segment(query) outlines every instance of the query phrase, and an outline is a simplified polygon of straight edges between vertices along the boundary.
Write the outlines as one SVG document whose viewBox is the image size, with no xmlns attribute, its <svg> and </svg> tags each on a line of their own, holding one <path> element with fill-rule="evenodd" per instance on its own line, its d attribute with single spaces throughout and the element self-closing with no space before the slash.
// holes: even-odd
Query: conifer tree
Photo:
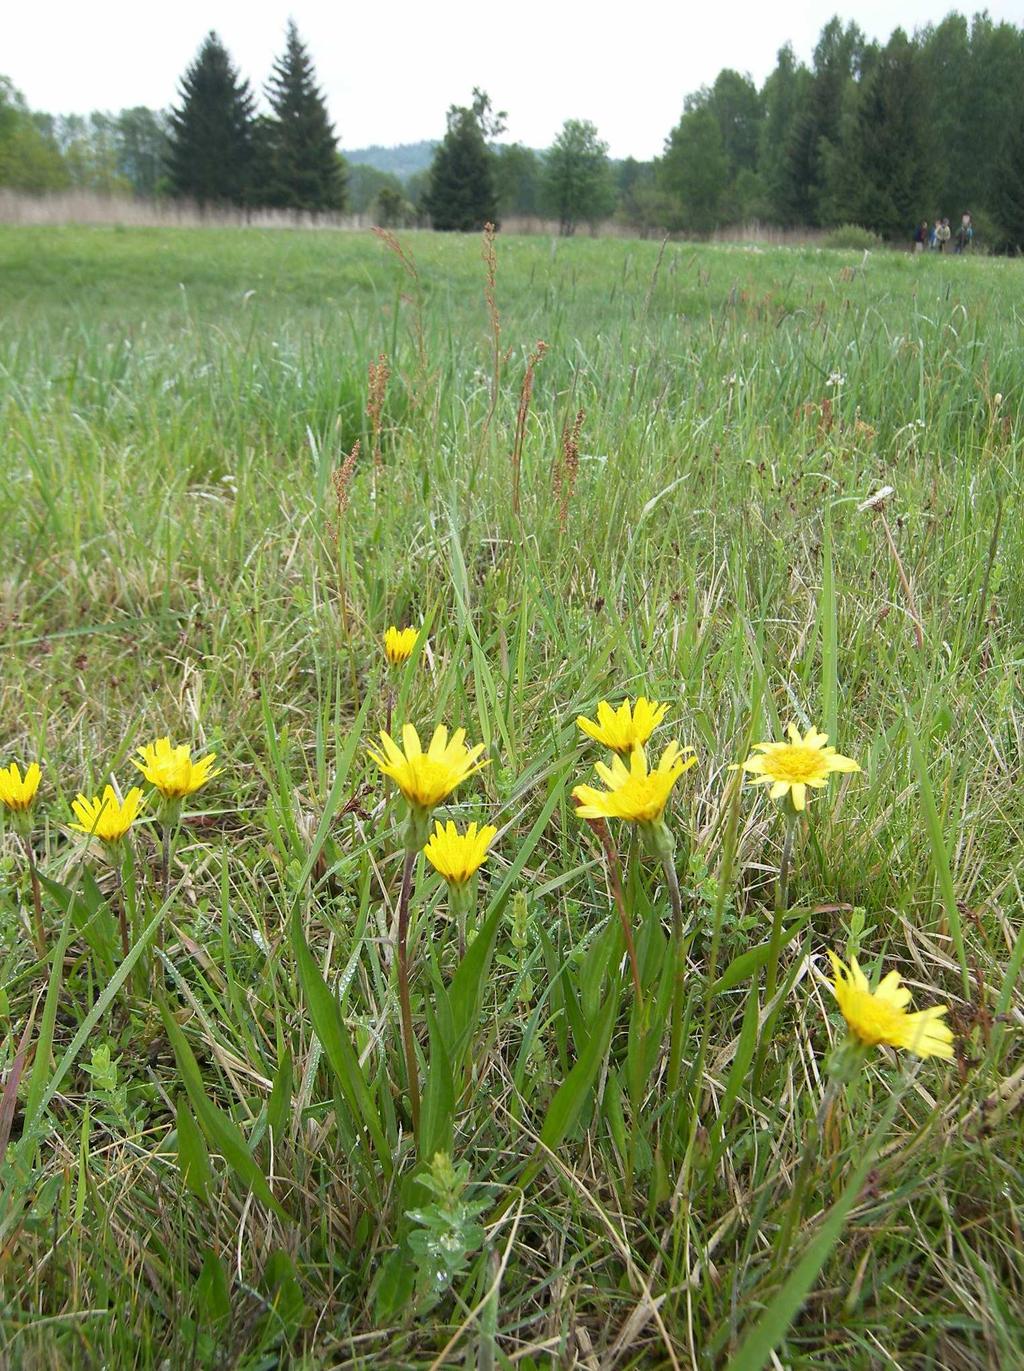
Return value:
<svg viewBox="0 0 1024 1371">
<path fill-rule="evenodd" d="M 253 203 L 253 149 L 254 99 L 247 81 L 242 79 L 216 33 L 211 30 L 181 81 L 179 106 L 171 110 L 167 170 L 172 194 L 192 198 L 202 205 L 225 203 L 239 205 Z"/>
<path fill-rule="evenodd" d="M 265 128 L 266 184 L 262 191 L 266 203 L 289 209 L 316 211 L 341 210 L 345 204 L 345 170 L 323 96 L 316 82 L 313 63 L 293 21 L 288 22 L 285 52 L 276 61 L 265 91 L 272 111 Z"/>
<path fill-rule="evenodd" d="M 485 139 L 501 132 L 504 127 L 504 114 L 492 114 L 489 97 L 475 88 L 473 104 L 469 107 L 450 106 L 447 117 L 447 132 L 435 152 L 425 204 L 435 230 L 478 231 L 488 222 L 497 223 L 498 218 L 496 189 L 493 169 L 494 157 Z"/>
<path fill-rule="evenodd" d="M 850 135 L 838 158 L 857 178 L 848 191 L 845 205 L 837 205 L 833 218 L 852 219 L 893 239 L 908 237 L 919 222 L 929 216 L 934 187 L 928 156 L 926 111 L 920 85 L 914 46 L 901 29 L 896 29 L 864 81 Z"/>
<path fill-rule="evenodd" d="M 1012 121 L 1001 147 L 1003 169 L 992 194 L 993 208 L 1002 237 L 1000 247 L 1015 254 L 1024 253 L 1024 111 L 1020 111 Z"/>
</svg>

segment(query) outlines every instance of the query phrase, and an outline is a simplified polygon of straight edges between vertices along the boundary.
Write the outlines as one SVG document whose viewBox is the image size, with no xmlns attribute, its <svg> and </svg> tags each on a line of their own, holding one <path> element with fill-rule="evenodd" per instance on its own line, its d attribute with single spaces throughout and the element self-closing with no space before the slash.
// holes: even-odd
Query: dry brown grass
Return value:
<svg viewBox="0 0 1024 1371">
<path fill-rule="evenodd" d="M 366 230 L 377 226 L 370 213 L 321 214 L 273 209 L 201 208 L 192 202 L 166 199 L 147 200 L 82 190 L 71 190 L 38 195 L 0 188 L 0 223 L 24 226 L 111 225 L 130 227 L 176 228 L 214 227 L 225 228 Z M 798 246 L 821 246 L 826 235 L 825 230 L 785 229 L 755 221 L 716 230 L 710 237 L 710 242 Z M 512 215 L 503 218 L 500 229 L 506 234 L 558 237 L 559 222 L 538 216 Z M 664 236 L 662 231 L 644 233 L 631 225 L 607 219 L 595 225 L 581 227 L 577 236 L 626 239 Z M 685 240 L 688 234 L 670 233 L 669 241 Z"/>
</svg>

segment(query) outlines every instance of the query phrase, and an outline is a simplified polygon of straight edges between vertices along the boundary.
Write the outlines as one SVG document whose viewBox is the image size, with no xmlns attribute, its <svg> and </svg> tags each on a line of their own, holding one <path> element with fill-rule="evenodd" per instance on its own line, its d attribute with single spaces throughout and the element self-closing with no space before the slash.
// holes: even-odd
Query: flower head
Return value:
<svg viewBox="0 0 1024 1371">
<path fill-rule="evenodd" d="M 633 703 L 628 698 L 616 709 L 603 700 L 598 703 L 596 723 L 582 715 L 577 717 L 577 725 L 585 734 L 618 754 L 629 754 L 638 746 L 644 745 L 665 717 L 668 706 L 640 695 Z"/>
<path fill-rule="evenodd" d="M 498 831 L 493 825 L 479 828 L 476 823 L 471 823 L 465 833 L 460 834 L 453 822 L 449 821 L 445 826 L 437 822 L 433 833 L 423 850 L 427 859 L 445 880 L 453 885 L 460 886 L 468 882 L 487 858 L 489 848 Z"/>
<path fill-rule="evenodd" d="M 654 770 L 650 771 L 644 748 L 637 746 L 632 750 L 627 768 L 620 756 L 613 756 L 610 766 L 598 762 L 595 769 L 608 788 L 604 791 L 585 785 L 577 786 L 573 791 L 578 815 L 583 819 L 618 818 L 645 824 L 656 824 L 660 821 L 670 794 L 678 777 L 697 763 L 696 755 L 684 756 L 684 751 L 692 753 L 692 748 L 682 749 L 674 740 L 667 746 Z"/>
<path fill-rule="evenodd" d="M 7 768 L 0 768 L 0 806 L 13 812 L 20 813 L 28 810 L 34 802 L 41 778 L 41 770 L 36 762 L 29 764 L 23 778 L 17 762 L 11 762 Z"/>
<path fill-rule="evenodd" d="M 901 985 L 901 977 L 897 971 L 890 971 L 873 992 L 855 957 L 847 967 L 831 950 L 830 957 L 835 977 L 833 989 L 839 1007 L 853 1037 L 869 1047 L 884 1044 L 905 1049 L 923 1058 L 936 1056 L 948 1059 L 953 1057 L 952 1032 L 942 1020 L 947 1012 L 947 1006 L 941 1005 L 910 1013 L 905 1010 L 911 998 L 910 991 Z"/>
<path fill-rule="evenodd" d="M 381 732 L 381 750 L 368 749 L 370 757 L 379 767 L 382 773 L 392 778 L 410 805 L 421 810 L 431 810 L 445 799 L 469 776 L 482 769 L 488 761 L 477 761 L 483 751 L 483 744 L 468 749 L 465 745 L 465 729 L 458 729 L 449 737 L 447 728 L 443 725 L 436 728 L 426 752 L 422 750 L 418 733 L 414 726 L 407 724 L 402 729 L 402 749 L 387 732 Z"/>
<path fill-rule="evenodd" d="M 804 811 L 807 787 L 823 788 L 832 772 L 859 772 L 861 768 L 857 762 L 836 752 L 835 748 L 826 746 L 829 736 L 810 727 L 802 738 L 796 725 L 791 723 L 787 730 L 789 741 L 754 744 L 754 751 L 742 764 L 742 769 L 754 775 L 754 784 L 762 783 L 770 786 L 770 795 L 773 800 L 780 800 L 789 792 L 795 811 Z"/>
<path fill-rule="evenodd" d="M 388 662 L 393 665 L 399 665 L 407 661 L 414 649 L 419 637 L 419 630 L 412 627 L 401 629 L 391 625 L 386 631 L 384 637 L 384 649 Z"/>
<path fill-rule="evenodd" d="M 138 817 L 143 805 L 143 791 L 138 787 L 132 787 L 121 801 L 111 785 L 107 785 L 101 797 L 88 798 L 80 793 L 72 803 L 72 809 L 79 823 L 69 825 L 73 830 L 97 837 L 106 843 L 115 843 L 122 839 Z"/>
<path fill-rule="evenodd" d="M 180 799 L 197 791 L 211 779 L 221 773 L 221 769 L 212 769 L 217 755 L 212 753 L 193 762 L 189 745 L 172 746 L 167 736 L 137 749 L 140 760 L 132 759 L 133 764 L 165 799 Z"/>
</svg>

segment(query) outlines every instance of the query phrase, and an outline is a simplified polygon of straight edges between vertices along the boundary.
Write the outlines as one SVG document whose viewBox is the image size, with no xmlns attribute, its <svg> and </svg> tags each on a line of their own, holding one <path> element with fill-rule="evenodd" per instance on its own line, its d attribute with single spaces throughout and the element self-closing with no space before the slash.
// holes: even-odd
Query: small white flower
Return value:
<svg viewBox="0 0 1024 1371">
<path fill-rule="evenodd" d="M 846 379 L 845 374 L 838 370 L 833 370 L 830 374 L 826 383 L 828 387 L 841 388 L 845 383 Z"/>
</svg>

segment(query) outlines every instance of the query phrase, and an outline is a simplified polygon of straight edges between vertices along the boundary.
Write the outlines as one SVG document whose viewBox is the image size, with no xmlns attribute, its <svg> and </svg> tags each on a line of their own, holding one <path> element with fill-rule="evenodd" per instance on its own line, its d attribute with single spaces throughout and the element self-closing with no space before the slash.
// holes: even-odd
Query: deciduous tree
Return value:
<svg viewBox="0 0 1024 1371">
<path fill-rule="evenodd" d="M 580 222 L 594 223 L 613 212 L 615 196 L 607 154 L 607 146 L 599 137 L 595 126 L 591 121 L 568 119 L 545 156 L 541 188 L 542 204 L 558 219 L 562 235 L 572 235 Z"/>
</svg>

